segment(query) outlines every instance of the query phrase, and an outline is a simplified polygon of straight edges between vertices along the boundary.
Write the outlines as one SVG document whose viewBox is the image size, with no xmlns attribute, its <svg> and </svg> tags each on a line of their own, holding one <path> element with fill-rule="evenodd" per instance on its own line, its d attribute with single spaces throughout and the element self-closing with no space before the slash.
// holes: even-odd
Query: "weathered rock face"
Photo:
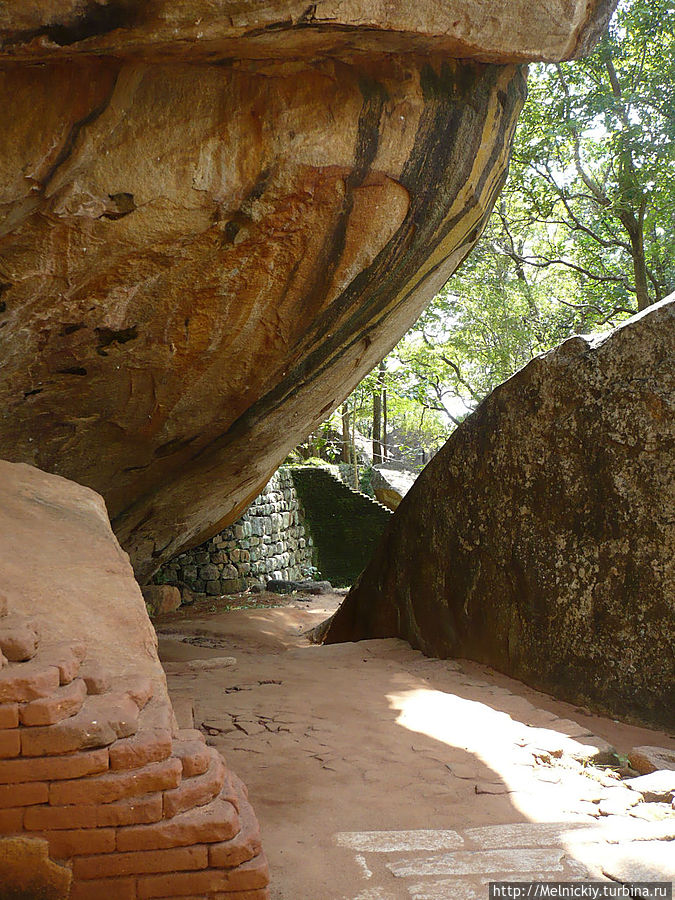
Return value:
<svg viewBox="0 0 675 900">
<path fill-rule="evenodd" d="M 118 535 L 143 582 L 167 558 L 208 538 L 236 519 L 290 449 L 328 414 L 393 345 L 473 246 L 503 182 L 513 128 L 525 94 L 522 68 L 450 59 L 446 47 L 486 60 L 568 55 L 585 50 L 609 12 L 608 3 L 562 3 L 555 12 L 541 2 L 465 3 L 450 24 L 432 3 L 423 4 L 406 25 L 406 4 L 318 4 L 302 11 L 296 3 L 193 2 L 187 4 L 46 0 L 1 11 L 0 90 L 5 101 L 0 116 L 0 257 L 1 401 L 0 455 L 76 479 L 104 495 Z M 422 34 L 424 54 L 392 52 Z M 522 35 L 536 23 L 541 25 L 538 50 Z M 429 52 L 441 34 L 440 51 Z"/>
<path fill-rule="evenodd" d="M 102 499 L 90 490 L 28 466 L 0 462 L 0 807 L 0 894 L 9 897 L 131 897 L 250 894 L 256 900 L 266 900 L 268 873 L 257 826 L 243 786 L 214 749 L 206 746 L 200 731 L 178 731 L 157 654 L 157 640 L 127 557 L 113 535 Z"/>
<path fill-rule="evenodd" d="M 535 360 L 493 392 L 459 428 L 427 467 L 397 511 L 374 558 L 338 612 L 328 633 L 328 641 L 401 636 L 429 655 L 473 658 L 564 698 L 651 724 L 673 726 L 675 581 L 675 299 L 674 294 L 605 337 L 590 339 L 575 337 Z"/>
<path fill-rule="evenodd" d="M 413 5 L 407 0 L 320 0 L 312 5 L 303 0 L 258 0 L 254 4 L 237 0 L 155 0 L 151 4 L 140 0 L 38 0 L 34 2 L 7 5 L 0 9 L 0 33 L 6 55 L 12 58 L 45 58 L 66 47 L 70 53 L 109 54 L 125 50 L 131 55 L 158 53 L 186 57 L 272 58 L 324 53 L 348 55 L 388 52 L 440 52 L 456 58 L 469 57 L 490 62 L 557 61 L 583 55 L 592 47 L 609 20 L 616 0 L 454 0 L 451 10 L 434 0 L 421 0 Z"/>
<path fill-rule="evenodd" d="M 139 67 L 106 61 L 6 70 L 0 74 L 7 118 L 2 159 L 6 221 L 2 252 L 3 307 L 2 400 L 5 422 L 0 439 L 0 454 L 73 478 L 103 493 L 118 535 L 142 578 L 188 543 L 197 543 L 238 515 L 288 450 L 368 371 L 416 316 L 474 242 L 504 177 L 509 139 L 524 92 L 520 70 L 450 62 L 421 66 L 388 62 L 375 73 L 331 62 L 301 71 L 251 73 L 232 66 Z"/>
<path fill-rule="evenodd" d="M 391 463 L 377 464 L 373 469 L 371 477 L 371 483 L 378 501 L 393 511 L 397 509 L 401 502 L 415 482 L 416 473 L 401 465 L 396 466 Z"/>
</svg>

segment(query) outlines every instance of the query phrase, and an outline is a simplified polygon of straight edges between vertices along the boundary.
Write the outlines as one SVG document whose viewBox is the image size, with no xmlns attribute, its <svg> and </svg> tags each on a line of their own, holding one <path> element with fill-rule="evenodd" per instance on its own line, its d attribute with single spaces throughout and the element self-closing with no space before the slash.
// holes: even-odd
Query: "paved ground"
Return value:
<svg viewBox="0 0 675 900">
<path fill-rule="evenodd" d="M 263 830 L 263 840 L 272 870 L 274 900 L 485 900 L 491 880 L 674 880 L 675 868 L 675 811 L 664 802 L 645 802 L 612 771 L 587 761 L 607 740 L 623 754 L 634 745 L 675 746 L 667 736 L 586 714 L 474 663 L 427 659 L 397 639 L 317 648 L 302 635 L 335 608 L 337 597 L 277 608 L 177 614 L 158 624 L 161 658 L 166 662 L 171 693 L 181 714 L 192 704 L 195 720 L 246 783 Z M 234 657 L 237 664 L 219 664 L 213 669 L 194 669 L 189 660 Z"/>
</svg>

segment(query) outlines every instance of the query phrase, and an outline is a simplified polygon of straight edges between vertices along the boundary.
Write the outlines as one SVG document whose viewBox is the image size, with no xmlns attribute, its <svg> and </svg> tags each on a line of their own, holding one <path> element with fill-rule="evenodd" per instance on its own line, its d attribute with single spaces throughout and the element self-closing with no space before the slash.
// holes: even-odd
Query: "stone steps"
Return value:
<svg viewBox="0 0 675 900">
<path fill-rule="evenodd" d="M 76 715 L 49 726 L 22 729 L 21 740 L 21 753 L 25 756 L 37 756 L 61 754 L 110 745 L 119 738 L 126 738 L 136 733 L 138 729 L 139 711 L 137 705 L 127 693 L 112 693 L 87 697 L 81 709 Z"/>
<path fill-rule="evenodd" d="M 269 877 L 267 862 L 262 852 L 258 825 L 241 782 L 234 776 L 230 788 L 241 811 L 239 815 L 230 795 L 219 796 L 206 805 L 152 824 L 113 828 L 101 827 L 85 831 L 74 829 L 43 834 L 50 843 L 51 856 L 59 860 L 72 860 L 74 879 L 70 900 L 99 900 L 104 897 L 127 897 L 133 900 L 142 898 L 209 897 L 252 897 L 256 900 L 268 900 L 267 884 Z"/>
<path fill-rule="evenodd" d="M 17 702 L 24 703 L 52 696 L 60 686 L 67 685 L 77 677 L 82 661 L 86 654 L 86 647 L 80 643 L 67 643 L 58 642 L 41 645 L 29 660 L 7 660 L 7 664 L 0 672 L 0 706 L 5 703 Z M 8 665 L 12 662 L 22 663 L 19 665 Z"/>
<path fill-rule="evenodd" d="M 110 770 L 134 769 L 166 759 L 171 756 L 175 746 L 172 735 L 170 711 L 166 703 L 159 699 L 152 697 L 140 713 L 137 734 L 117 741 L 109 748 Z"/>
<path fill-rule="evenodd" d="M 52 665 L 44 665 L 33 661 L 22 664 L 19 669 L 11 664 L 5 665 L 0 672 L 0 705 L 7 703 L 26 702 L 51 696 L 61 684 L 59 667 Z"/>
<path fill-rule="evenodd" d="M 50 786 L 49 795 L 49 804 L 57 806 L 103 804 L 162 791 L 169 793 L 181 783 L 181 763 L 178 759 L 171 758 L 136 769 L 115 771 L 99 775 L 58 782 Z"/>
<path fill-rule="evenodd" d="M 203 774 L 207 771 L 210 761 L 210 752 L 202 737 L 201 741 L 196 739 L 178 740 L 174 742 L 173 748 L 173 752 L 181 761 L 183 768 L 183 776 L 186 778 Z"/>
<path fill-rule="evenodd" d="M 214 749 L 209 747 L 210 753 L 210 762 L 207 771 L 202 774 L 187 777 L 182 779 L 179 786 L 172 790 L 167 790 L 164 795 L 164 813 L 166 818 L 171 818 L 180 813 L 208 803 L 220 794 L 224 787 L 226 776 L 226 769 L 222 756 Z M 177 759 L 178 763 L 182 770 L 182 761 Z"/>
<path fill-rule="evenodd" d="M 86 683 L 81 679 L 77 678 L 59 687 L 52 696 L 32 701 L 22 705 L 19 714 L 21 725 L 29 727 L 52 725 L 78 714 L 82 708 L 87 694 Z"/>
<path fill-rule="evenodd" d="M 92 695 L 103 694 L 111 690 L 112 680 L 110 674 L 103 670 L 101 666 L 94 660 L 86 660 L 82 667 L 81 674 L 87 685 L 88 693 Z"/>
<path fill-rule="evenodd" d="M 61 755 L 0 760 L 0 784 L 18 784 L 31 781 L 57 781 L 63 779 L 73 779 L 100 773 L 109 770 L 109 754 L 108 747 L 86 751 Z"/>
<path fill-rule="evenodd" d="M 218 796 L 207 804 L 177 815 L 171 819 L 148 825 L 127 828 L 118 835 L 117 845 L 119 850 L 148 850 L 163 849 L 197 843 L 226 842 L 236 837 L 240 830 L 240 820 L 235 807 L 228 799 Z"/>
<path fill-rule="evenodd" d="M 79 642 L 72 643 L 60 642 L 42 644 L 39 650 L 39 661 L 46 665 L 55 666 L 59 671 L 60 685 L 66 685 L 79 676 L 82 664 L 87 654 L 86 644 Z M 88 688 L 87 693 L 92 693 Z"/>
</svg>

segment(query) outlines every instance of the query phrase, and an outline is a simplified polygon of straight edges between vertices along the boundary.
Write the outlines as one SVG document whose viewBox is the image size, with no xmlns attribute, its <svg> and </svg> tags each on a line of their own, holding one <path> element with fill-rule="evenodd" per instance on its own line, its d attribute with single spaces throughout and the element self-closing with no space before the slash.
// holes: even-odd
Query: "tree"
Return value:
<svg viewBox="0 0 675 900">
<path fill-rule="evenodd" d="M 383 359 L 377 367 L 377 379 L 373 391 L 372 436 L 372 452 L 374 465 L 382 463 L 385 455 L 386 439 L 386 364 Z M 383 413 L 384 417 L 384 433 L 383 430 Z"/>
<path fill-rule="evenodd" d="M 675 2 L 671 0 L 632 0 L 620 3 L 609 30 L 591 57 L 574 63 L 533 67 L 528 99 L 517 133 L 510 181 L 499 211 L 505 238 L 496 248 L 524 267 L 567 269 L 574 276 L 584 302 L 601 316 L 644 308 L 666 295 L 675 285 L 673 214 L 675 207 Z"/>
</svg>

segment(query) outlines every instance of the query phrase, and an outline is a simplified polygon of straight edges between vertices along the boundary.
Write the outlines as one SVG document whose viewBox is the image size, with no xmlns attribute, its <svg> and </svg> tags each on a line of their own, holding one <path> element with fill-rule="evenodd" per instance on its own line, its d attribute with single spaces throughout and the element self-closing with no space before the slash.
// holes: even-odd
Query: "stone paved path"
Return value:
<svg viewBox="0 0 675 900">
<path fill-rule="evenodd" d="M 667 736 L 602 719 L 549 698 L 475 664 L 427 659 L 396 639 L 316 648 L 301 633 L 326 615 L 321 602 L 279 609 L 242 611 L 199 618 L 177 617 L 161 625 L 160 653 L 167 664 L 170 689 L 180 711 L 193 706 L 195 720 L 246 783 L 261 824 L 272 871 L 275 900 L 486 900 L 489 880 L 675 880 L 675 811 L 666 803 L 645 802 L 611 770 L 591 760 L 609 749 L 606 738 L 622 752 L 641 744 L 675 747 Z M 234 656 L 236 664 L 194 669 L 185 660 Z"/>
</svg>

